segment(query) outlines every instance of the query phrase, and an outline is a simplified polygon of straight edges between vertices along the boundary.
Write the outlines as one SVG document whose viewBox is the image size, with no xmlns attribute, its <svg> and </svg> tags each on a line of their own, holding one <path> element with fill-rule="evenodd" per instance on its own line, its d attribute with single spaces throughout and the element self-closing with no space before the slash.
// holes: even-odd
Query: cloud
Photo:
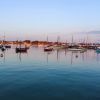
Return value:
<svg viewBox="0 0 100 100">
<path fill-rule="evenodd" d="M 100 34 L 100 31 L 89 31 L 91 32 L 86 32 L 89 34 Z"/>
</svg>

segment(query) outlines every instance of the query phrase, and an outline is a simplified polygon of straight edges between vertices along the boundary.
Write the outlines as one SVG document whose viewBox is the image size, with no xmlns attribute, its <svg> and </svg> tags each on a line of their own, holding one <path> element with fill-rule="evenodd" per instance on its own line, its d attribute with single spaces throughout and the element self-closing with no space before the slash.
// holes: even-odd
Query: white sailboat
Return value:
<svg viewBox="0 0 100 100">
<path fill-rule="evenodd" d="M 78 44 L 75 44 L 73 41 L 73 35 L 72 37 L 72 41 L 71 46 L 67 49 L 70 51 L 72 51 L 79 52 L 77 51 L 84 52 L 86 51 L 86 49 L 78 46 Z"/>
</svg>

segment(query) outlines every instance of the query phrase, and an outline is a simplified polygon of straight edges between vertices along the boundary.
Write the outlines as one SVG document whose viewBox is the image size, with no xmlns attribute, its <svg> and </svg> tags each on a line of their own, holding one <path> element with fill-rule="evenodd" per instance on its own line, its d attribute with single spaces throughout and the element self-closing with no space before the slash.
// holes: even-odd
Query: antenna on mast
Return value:
<svg viewBox="0 0 100 100">
<path fill-rule="evenodd" d="M 47 37 L 47 43 L 48 41 L 48 35 Z"/>
<path fill-rule="evenodd" d="M 60 40 L 60 36 L 58 36 L 57 39 L 57 44 L 59 44 Z"/>
<path fill-rule="evenodd" d="M 4 33 L 4 37 L 3 35 L 4 41 L 3 39 L 3 44 L 5 44 L 5 31 Z"/>
</svg>

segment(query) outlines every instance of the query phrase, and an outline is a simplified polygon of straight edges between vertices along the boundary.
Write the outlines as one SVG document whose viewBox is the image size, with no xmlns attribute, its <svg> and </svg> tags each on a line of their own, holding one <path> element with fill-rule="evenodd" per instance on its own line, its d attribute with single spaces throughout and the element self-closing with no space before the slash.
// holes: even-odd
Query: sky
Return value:
<svg viewBox="0 0 100 100">
<path fill-rule="evenodd" d="M 59 35 L 63 36 L 61 37 L 67 39 L 67 37 L 70 38 L 70 35 L 77 33 L 81 33 L 80 37 L 81 36 L 84 35 L 85 32 L 94 31 L 100 31 L 100 0 L 0 0 L 0 35 L 1 39 L 4 33 L 5 32 L 7 39 L 41 39 L 41 40 L 45 39 L 47 35 L 49 36 L 52 41 L 53 37 L 54 39 Z"/>
</svg>

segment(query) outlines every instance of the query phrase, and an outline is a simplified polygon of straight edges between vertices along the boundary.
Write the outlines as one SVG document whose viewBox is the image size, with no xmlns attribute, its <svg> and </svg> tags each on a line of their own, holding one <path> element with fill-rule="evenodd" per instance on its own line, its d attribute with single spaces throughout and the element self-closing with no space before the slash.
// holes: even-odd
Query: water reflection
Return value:
<svg viewBox="0 0 100 100">
<path fill-rule="evenodd" d="M 100 60 L 100 53 L 97 53 L 97 62 L 99 62 Z"/>
<path fill-rule="evenodd" d="M 15 48 L 10 49 L 3 52 L 0 51 L 0 54 L 3 54 L 3 57 L 0 57 L 0 100 L 7 100 L 8 98 L 11 100 L 34 100 L 57 100 L 61 98 L 60 100 L 73 100 L 79 98 L 81 98 L 77 100 L 88 100 L 89 97 L 92 100 L 92 96 L 93 96 L 95 100 L 96 100 L 96 97 L 100 97 L 100 80 L 100 54 L 98 54 L 93 50 L 87 50 L 89 51 L 83 53 L 77 52 L 68 51 L 67 49 L 54 51 L 52 52 L 44 52 L 43 48 L 42 47 L 36 48 L 38 47 L 33 47 L 29 49 L 27 53 L 17 53 L 15 52 Z"/>
<path fill-rule="evenodd" d="M 5 60 L 6 56 L 5 55 L 6 51 L 2 51 L 1 53 L 0 51 L 0 59 L 4 60 L 3 61 L 4 64 L 5 62 L 6 58 Z"/>
<path fill-rule="evenodd" d="M 68 64 L 70 62 L 71 65 L 75 63 L 85 62 L 94 61 L 98 61 L 96 62 L 100 61 L 100 55 L 98 54 L 93 50 L 89 50 L 85 52 L 77 52 L 69 51 L 66 49 L 64 50 L 58 50 L 52 53 L 47 53 L 47 61 L 48 63 L 51 59 L 49 57 L 51 54 L 52 58 L 52 59 L 56 59 L 57 62 L 65 61 L 65 59 Z"/>
<path fill-rule="evenodd" d="M 62 62 L 70 63 L 71 65 L 75 63 L 85 62 L 89 61 L 87 62 L 91 61 L 95 61 L 99 62 L 100 60 L 100 54 L 97 53 L 93 50 L 89 50 L 85 52 L 81 53 L 82 52 L 78 52 L 68 51 L 67 49 L 52 51 L 54 52 L 45 52 L 44 53 L 43 48 L 32 47 L 32 49 L 31 47 L 27 53 L 16 53 L 14 48 L 13 50 L 13 48 L 5 51 L 4 52 L 0 52 L 0 59 L 2 59 L 5 64 L 6 60 L 7 62 L 15 59 L 15 61 L 17 56 L 17 60 L 18 58 L 20 62 L 24 61 L 23 62 L 27 61 L 27 63 L 30 62 L 37 61 L 41 61 L 45 62 L 45 58 L 46 59 L 46 63 L 53 62 L 64 63 Z"/>
</svg>

